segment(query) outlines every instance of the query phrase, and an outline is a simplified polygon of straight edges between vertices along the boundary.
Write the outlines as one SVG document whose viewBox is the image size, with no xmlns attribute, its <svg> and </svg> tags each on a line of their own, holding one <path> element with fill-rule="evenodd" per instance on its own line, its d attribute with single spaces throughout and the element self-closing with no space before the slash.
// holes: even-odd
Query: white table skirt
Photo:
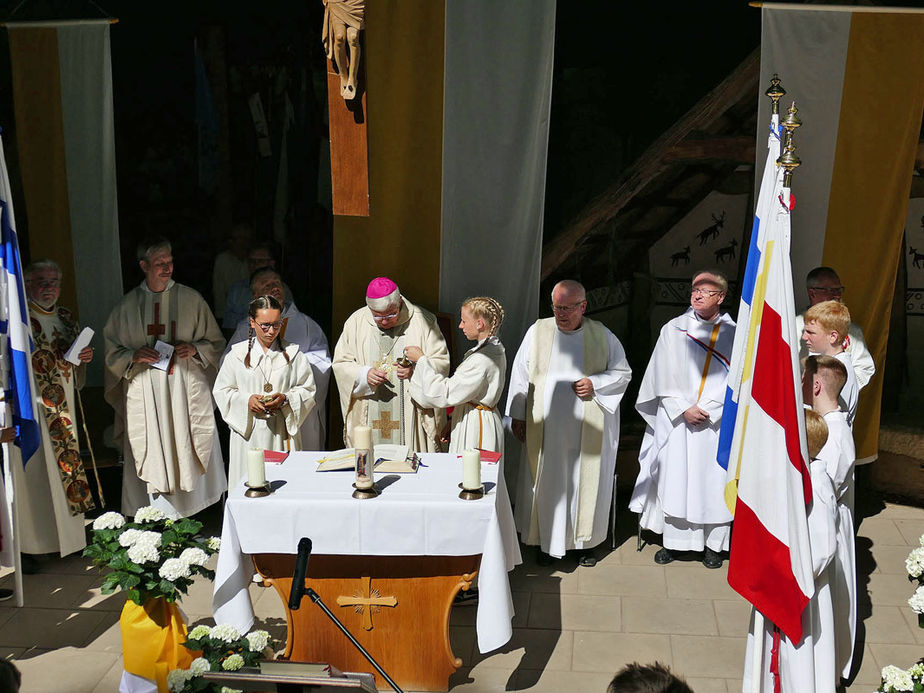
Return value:
<svg viewBox="0 0 924 693">
<path fill-rule="evenodd" d="M 458 498 L 463 465 L 457 455 L 429 453 L 422 455 L 423 464 L 417 474 L 400 475 L 375 499 L 359 500 L 352 499 L 352 472 L 315 472 L 321 452 L 295 452 L 281 465 L 266 464 L 266 475 L 276 491 L 265 498 L 245 498 L 243 483 L 230 490 L 225 508 L 213 597 L 215 623 L 229 623 L 245 633 L 253 626 L 254 615 L 248 589 L 254 570 L 248 554 L 261 553 L 295 554 L 301 537 L 311 537 L 314 554 L 355 555 L 482 555 L 478 579 L 479 597 L 476 625 L 479 649 L 483 654 L 504 645 L 512 635 L 511 620 L 514 613 L 507 574 L 521 559 L 509 501 L 503 479 L 498 486 L 499 465 L 482 464 L 482 482 L 494 485 L 481 501 L 464 501 Z"/>
</svg>

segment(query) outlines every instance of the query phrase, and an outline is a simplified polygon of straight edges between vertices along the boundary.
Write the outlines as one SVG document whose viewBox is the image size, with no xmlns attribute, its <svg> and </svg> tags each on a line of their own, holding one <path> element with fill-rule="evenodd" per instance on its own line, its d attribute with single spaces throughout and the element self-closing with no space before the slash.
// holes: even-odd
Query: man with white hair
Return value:
<svg viewBox="0 0 924 693">
<path fill-rule="evenodd" d="M 62 557 L 82 549 L 86 546 L 84 512 L 95 508 L 81 457 L 76 430 L 76 391 L 83 383 L 85 364 L 93 359 L 93 347 L 86 346 L 78 354 L 79 366 L 65 360 L 64 356 L 80 332 L 71 312 L 57 303 L 60 294 L 61 272 L 59 266 L 52 260 L 38 260 L 27 266 L 23 272 L 29 302 L 30 320 L 35 349 L 32 355 L 36 404 L 41 432 L 41 445 L 24 466 L 14 465 L 13 476 L 17 509 L 16 522 L 24 573 L 36 572 L 39 567 L 35 554 L 59 553 Z"/>
<path fill-rule="evenodd" d="M 299 311 L 293 300 L 286 301 L 286 294 L 282 278 L 275 269 L 268 267 L 255 271 L 250 281 L 253 298 L 265 295 L 273 296 L 284 307 L 281 317 L 283 323 L 279 334 L 280 338 L 299 345 L 299 349 L 307 358 L 311 366 L 316 389 L 315 398 L 317 405 L 312 408 L 300 429 L 302 450 L 323 450 L 325 439 L 325 406 L 331 371 L 331 360 L 326 336 L 320 326 L 306 314 Z M 247 340 L 250 328 L 249 319 L 245 318 L 238 323 L 236 330 L 230 339 L 222 359 L 228 354 L 233 344 Z"/>
<path fill-rule="evenodd" d="M 431 452 L 440 450 L 440 435 L 445 422 L 444 410 L 421 407 L 412 400 L 408 383 L 413 371 L 413 364 L 403 361 L 404 346 L 419 346 L 433 369 L 443 376 L 448 375 L 450 361 L 447 347 L 433 314 L 413 304 L 402 296 L 396 284 L 385 276 L 371 280 L 366 293 L 366 307 L 358 309 L 347 319 L 334 351 L 333 368 L 338 388 L 344 421 L 344 443 L 352 447 L 352 431 L 357 425 L 371 426 L 373 443 L 405 443 L 412 451 Z"/>
<path fill-rule="evenodd" d="M 215 422 L 211 392 L 225 341 L 208 305 L 198 292 L 172 280 L 173 260 L 170 242 L 163 238 L 143 240 L 136 252 L 145 280 L 121 299 L 109 316 L 104 331 L 106 349 L 105 396 L 116 412 L 116 434 L 123 444 L 123 477 L 122 512 L 131 515 L 141 506 L 154 505 L 173 518 L 191 516 L 217 501 L 228 486 Z"/>
<path fill-rule="evenodd" d="M 552 292 L 553 318 L 540 319 L 528 329 L 513 363 L 506 413 L 511 417 L 513 434 L 525 444 L 529 464 L 521 467 L 515 522 L 525 544 L 539 546 L 539 563 L 546 566 L 569 550 L 579 550 L 581 566 L 596 565 L 592 549 L 605 539 L 612 495 L 619 433 L 619 404 L 632 376 L 623 347 L 615 335 L 600 322 L 584 318 L 587 302 L 583 285 L 567 279 L 556 284 Z"/>
</svg>

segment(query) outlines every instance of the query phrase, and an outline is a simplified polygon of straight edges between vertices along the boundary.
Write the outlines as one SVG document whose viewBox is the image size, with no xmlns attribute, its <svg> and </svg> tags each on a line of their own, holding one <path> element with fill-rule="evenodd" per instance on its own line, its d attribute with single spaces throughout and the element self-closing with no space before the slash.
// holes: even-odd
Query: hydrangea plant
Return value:
<svg viewBox="0 0 924 693">
<path fill-rule="evenodd" d="M 189 633 L 184 647 L 195 652 L 201 652 L 201 656 L 194 660 L 188 669 L 178 669 L 171 671 L 167 678 L 168 689 L 173 693 L 240 693 L 234 690 L 203 679 L 201 675 L 207 671 L 236 671 L 244 667 L 255 667 L 259 660 L 264 658 L 266 649 L 270 644 L 269 634 L 262 630 L 256 630 L 242 636 L 235 627 L 225 624 L 220 624 L 210 628 L 204 625 L 196 626 Z"/>
</svg>

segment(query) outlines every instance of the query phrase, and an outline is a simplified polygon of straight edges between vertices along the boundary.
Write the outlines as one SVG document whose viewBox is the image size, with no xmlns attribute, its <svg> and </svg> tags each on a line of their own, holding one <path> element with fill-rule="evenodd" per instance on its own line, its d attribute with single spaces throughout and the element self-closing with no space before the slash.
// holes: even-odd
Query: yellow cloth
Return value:
<svg viewBox="0 0 924 693">
<path fill-rule="evenodd" d="M 187 638 L 187 627 L 176 604 L 167 602 L 163 597 L 149 599 L 143 607 L 127 599 L 120 618 L 124 667 L 126 672 L 157 682 L 158 693 L 168 693 L 166 678 L 172 669 L 188 669 L 195 655 L 183 645 Z"/>
</svg>

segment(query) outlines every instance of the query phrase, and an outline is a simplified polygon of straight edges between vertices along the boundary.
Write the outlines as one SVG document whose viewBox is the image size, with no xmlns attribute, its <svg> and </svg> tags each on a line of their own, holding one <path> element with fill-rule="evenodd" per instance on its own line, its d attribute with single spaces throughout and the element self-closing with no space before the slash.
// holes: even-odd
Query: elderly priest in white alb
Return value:
<svg viewBox="0 0 924 693">
<path fill-rule="evenodd" d="M 106 349 L 105 395 L 116 412 L 116 435 L 121 438 L 124 457 L 122 511 L 130 516 L 141 506 L 154 505 L 172 517 L 191 516 L 217 501 L 227 487 L 222 456 L 215 426 L 211 390 L 225 342 L 209 307 L 198 292 L 172 280 L 173 262 L 170 242 L 158 237 L 142 243 L 138 249 L 139 264 L 146 279 L 121 299 L 110 315 L 104 330 Z M 174 350 L 164 368 L 155 368 L 162 356 L 154 347 L 160 342 L 172 345 Z"/>
<path fill-rule="evenodd" d="M 693 278 L 690 309 L 663 326 L 641 385 L 636 407 L 647 425 L 639 456 L 640 470 L 629 508 L 640 515 L 641 527 L 663 535 L 663 548 L 654 555 L 656 563 L 667 564 L 674 560 L 676 551 L 703 551 L 703 564 L 710 569 L 722 566 L 721 552 L 729 548 L 731 515 L 724 501 L 725 471 L 717 463 L 718 438 L 726 389 L 729 361 L 734 340 L 735 323 L 719 309 L 727 291 L 727 280 L 717 273 L 699 272 Z"/>
<path fill-rule="evenodd" d="M 373 443 L 405 443 L 412 451 L 440 452 L 440 435 L 445 422 L 444 410 L 421 406 L 411 399 L 409 380 L 413 372 L 413 364 L 402 366 L 397 363 L 403 356 L 405 346 L 419 346 L 435 373 L 448 376 L 449 366 L 448 350 L 433 314 L 413 304 L 402 296 L 396 284 L 388 278 L 380 277 L 371 281 L 367 288 L 366 306 L 354 312 L 346 321 L 334 351 L 333 370 L 337 383 L 344 422 L 344 441 L 347 446 L 352 446 L 352 430 L 358 425 L 372 427 Z"/>
<path fill-rule="evenodd" d="M 547 565 L 570 549 L 580 550 L 580 564 L 591 567 L 596 561 L 591 549 L 605 539 L 613 488 L 619 432 L 619 405 L 632 374 L 620 341 L 601 323 L 585 318 L 586 302 L 584 287 L 574 280 L 560 281 L 552 291 L 553 318 L 540 319 L 527 331 L 513 364 L 507 406 L 515 436 L 526 443 L 528 464 L 520 467 L 516 523 L 524 543 L 540 547 L 539 563 Z"/>
</svg>

